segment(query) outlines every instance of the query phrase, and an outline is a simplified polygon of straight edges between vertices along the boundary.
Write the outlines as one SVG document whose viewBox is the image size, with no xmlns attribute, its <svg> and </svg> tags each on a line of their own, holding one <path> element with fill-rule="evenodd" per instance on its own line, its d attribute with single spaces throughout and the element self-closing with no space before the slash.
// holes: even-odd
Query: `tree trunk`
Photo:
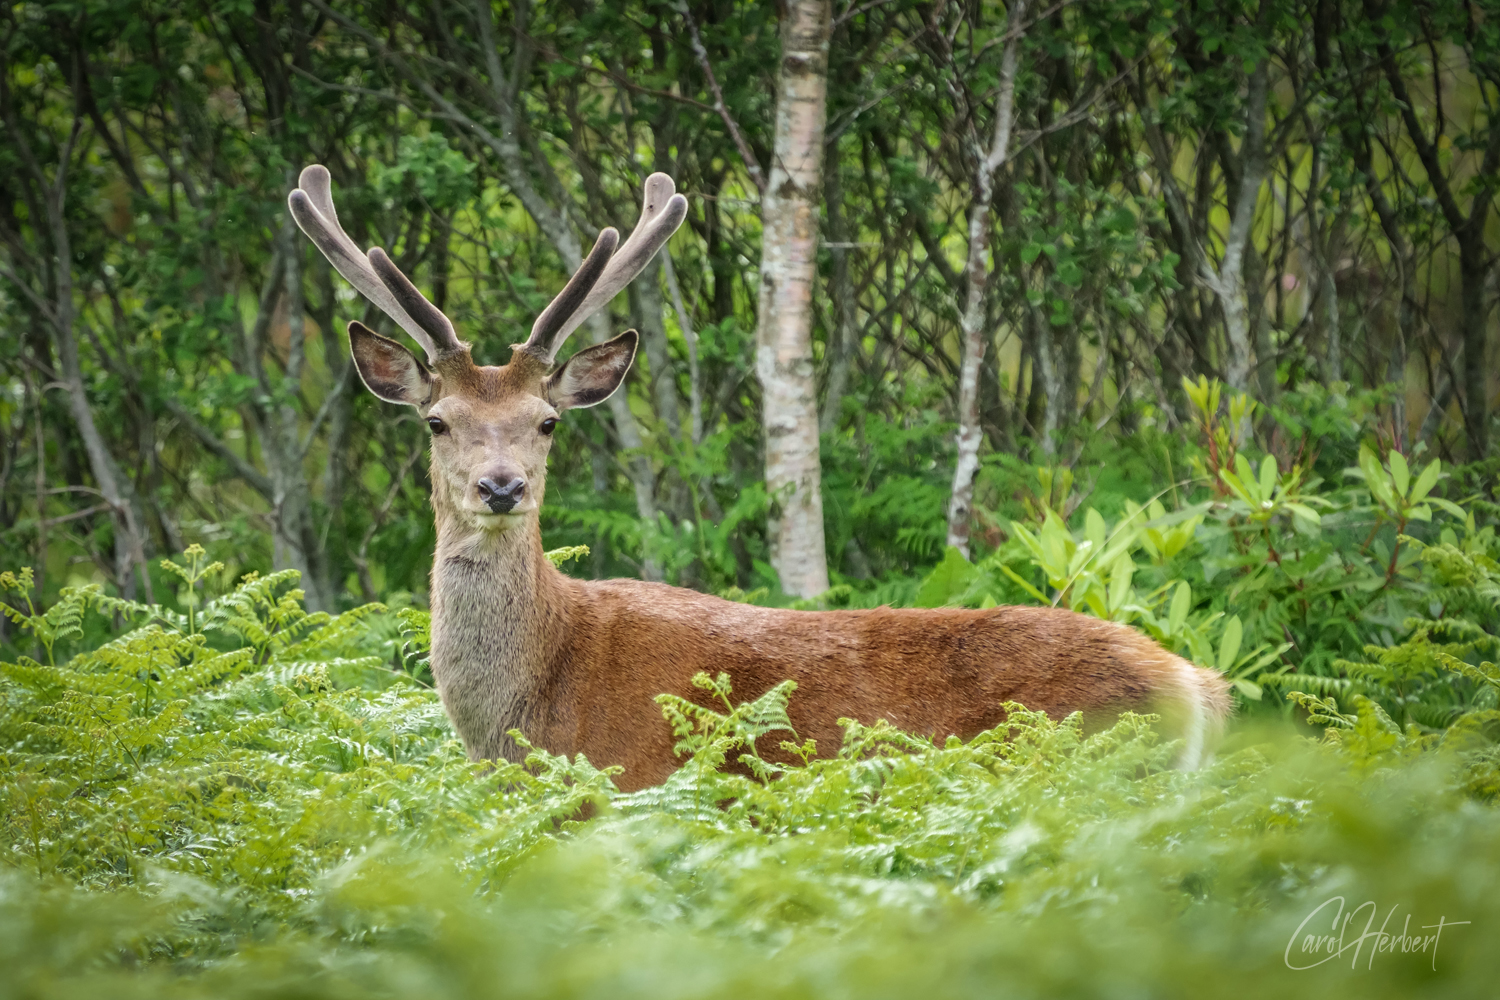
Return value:
<svg viewBox="0 0 1500 1000">
<path fill-rule="evenodd" d="M 676 380 L 664 323 L 664 307 L 661 284 L 663 250 L 648 263 L 636 281 L 631 284 L 630 291 L 650 371 L 649 376 L 651 394 L 655 401 L 658 414 L 674 438 L 681 437 L 681 418 Z"/>
<path fill-rule="evenodd" d="M 991 230 L 990 215 L 996 173 L 1008 158 L 1012 126 L 1019 26 L 1025 13 L 1026 0 L 1014 0 L 1009 16 L 1010 35 L 1003 51 L 992 141 L 989 150 L 975 149 L 976 169 L 974 194 L 969 216 L 966 274 L 966 299 L 960 322 L 963 352 L 959 383 L 957 457 L 948 512 L 947 544 L 968 557 L 974 481 L 979 467 L 979 449 L 983 437 L 979 409 L 979 373 L 988 337 L 983 297 L 988 283 L 987 254 Z M 1048 414 L 1056 413 L 1049 399 Z"/>
<path fill-rule="evenodd" d="M 110 507 L 114 528 L 114 571 L 122 596 L 133 600 L 136 595 L 135 567 L 139 565 L 149 601 L 153 599 L 146 561 L 144 526 L 146 522 L 132 485 L 115 460 L 97 424 L 84 388 L 72 306 L 71 255 L 63 242 L 59 252 L 57 311 L 55 331 L 67 404 L 88 458 L 90 469 L 100 494 Z"/>
<path fill-rule="evenodd" d="M 702 381 L 698 353 L 698 345 L 696 332 L 686 308 L 676 277 L 670 254 L 663 251 L 660 259 L 681 331 L 687 346 L 689 369 L 690 436 L 693 446 L 700 444 L 704 435 Z"/>
<path fill-rule="evenodd" d="M 289 215 L 281 238 L 285 241 L 284 298 L 288 333 L 285 372 L 264 411 L 266 431 L 262 438 L 262 449 L 272 483 L 273 567 L 298 569 L 309 610 L 329 610 L 331 602 L 321 588 L 322 579 L 316 531 L 312 523 L 311 487 L 304 467 L 299 415 L 295 401 L 305 360 L 305 314 L 302 281 L 302 245 Z"/>
<path fill-rule="evenodd" d="M 850 239 L 844 211 L 838 144 L 836 140 L 829 145 L 826 183 L 828 227 L 833 268 L 830 280 L 830 288 L 833 307 L 833 327 L 829 332 L 826 352 L 827 374 L 824 405 L 820 422 L 821 433 L 836 431 L 841 413 L 842 399 L 847 389 L 854 352 L 855 297 L 849 267 Z"/>
<path fill-rule="evenodd" d="M 136 596 L 135 566 L 139 565 L 148 600 L 153 599 L 146 561 L 145 519 L 133 485 L 115 460 L 99 428 L 85 392 L 77 336 L 72 267 L 74 260 L 65 214 L 66 178 L 71 153 L 82 126 L 75 118 L 73 131 L 59 154 L 56 179 L 49 184 L 32 157 L 29 146 L 22 147 L 23 155 L 37 181 L 36 187 L 44 204 L 54 252 L 52 320 L 68 408 L 83 444 L 100 495 L 110 507 L 114 528 L 114 571 L 122 596 L 132 600 Z"/>
<path fill-rule="evenodd" d="M 774 506 L 769 531 L 772 560 L 784 593 L 808 598 L 828 589 L 821 491 L 818 417 L 811 334 L 819 226 L 818 204 L 826 111 L 828 41 L 831 24 L 831 0 L 791 0 L 781 23 L 782 57 L 778 77 L 774 149 L 768 184 L 762 199 L 763 239 L 757 339 L 757 373 L 763 385 L 767 488 Z"/>
<path fill-rule="evenodd" d="M 1317 293 L 1318 303 L 1317 320 L 1324 333 L 1325 351 L 1325 377 L 1330 384 L 1344 381 L 1341 331 L 1339 319 L 1339 309 L 1334 274 L 1331 267 L 1325 267 L 1321 270 Z"/>
<path fill-rule="evenodd" d="M 327 428 L 323 440 L 326 458 L 320 477 L 320 493 L 328 515 L 321 536 L 328 541 L 320 544 L 318 587 L 330 599 L 341 590 L 335 566 L 347 566 L 355 548 L 344 513 L 344 495 L 349 482 L 353 420 L 352 402 L 362 387 L 352 361 L 345 352 L 334 312 L 335 295 L 331 278 L 332 268 L 319 253 L 314 257 L 315 279 L 319 291 L 320 309 L 313 314 L 322 335 L 324 360 L 329 379 L 320 413 L 327 411 L 321 425 Z"/>
<path fill-rule="evenodd" d="M 1034 377 L 1040 397 L 1041 421 L 1037 429 L 1038 441 L 1044 462 L 1051 463 L 1056 457 L 1057 435 L 1060 425 L 1061 403 L 1064 392 L 1064 375 L 1053 329 L 1046 319 L 1031 309 L 1034 334 Z"/>
<path fill-rule="evenodd" d="M 1312 263 L 1316 273 L 1312 291 L 1315 297 L 1314 328 L 1322 332 L 1325 351 L 1323 369 L 1326 382 L 1344 382 L 1343 345 L 1338 295 L 1336 285 L 1337 258 L 1342 249 L 1343 216 L 1337 216 L 1325 222 L 1313 216 L 1317 192 L 1311 191 L 1308 198 L 1309 232 L 1312 251 Z"/>
<path fill-rule="evenodd" d="M 660 563 L 654 552 L 657 521 L 657 510 L 655 498 L 655 478 L 649 457 L 644 453 L 645 442 L 638 423 L 629 408 L 628 389 L 622 386 L 621 390 L 612 394 L 606 403 L 613 419 L 616 435 L 623 449 L 634 454 L 622 462 L 634 489 L 638 516 L 643 525 L 642 577 L 647 580 L 658 581 L 663 577 Z M 593 344 L 600 344 L 614 336 L 608 311 L 604 309 L 592 316 L 586 323 Z M 579 260 L 568 264 L 575 271 Z"/>
<path fill-rule="evenodd" d="M 1223 257 L 1217 269 L 1204 260 L 1202 278 L 1218 299 L 1225 323 L 1227 344 L 1226 383 L 1233 392 L 1249 392 L 1252 363 L 1252 336 L 1250 307 L 1244 272 L 1256 205 L 1265 174 L 1265 115 L 1267 96 L 1267 61 L 1263 59 L 1250 74 L 1245 110 L 1246 126 L 1239 154 L 1242 164 L 1240 180 L 1232 208 L 1232 216 Z"/>
<path fill-rule="evenodd" d="M 1428 410 L 1419 429 L 1418 441 L 1431 442 L 1438 431 L 1445 418 L 1447 410 L 1452 403 L 1454 393 L 1452 379 L 1444 372 L 1439 375 L 1439 380 Z"/>
<path fill-rule="evenodd" d="M 1407 89 L 1394 49 L 1381 31 L 1375 49 L 1409 135 L 1435 195 L 1438 208 L 1454 234 L 1459 246 L 1461 287 L 1463 368 L 1461 406 L 1473 461 L 1487 456 L 1489 441 L 1489 411 L 1486 330 L 1489 307 L 1484 291 L 1488 272 L 1485 230 L 1494 196 L 1492 187 L 1476 188 L 1467 215 L 1460 209 L 1453 179 L 1444 173 L 1440 150 L 1441 134 L 1430 138 Z M 1500 129 L 1490 127 L 1483 157 L 1477 175 L 1490 177 L 1500 166 Z M 1370 0 L 1365 0 L 1365 13 L 1377 24 L 1384 13 Z"/>
<path fill-rule="evenodd" d="M 1476 195 L 1468 223 L 1459 235 L 1462 315 L 1463 363 L 1463 414 L 1470 445 L 1470 460 L 1477 461 L 1487 457 L 1489 445 L 1489 414 L 1488 383 L 1490 374 L 1486 354 L 1486 337 L 1489 306 L 1484 293 L 1489 266 L 1483 231 L 1484 221 L 1488 213 L 1488 197 Z"/>
<path fill-rule="evenodd" d="M 671 354 L 664 322 L 664 305 L 661 287 L 662 261 L 668 252 L 665 248 L 650 261 L 630 287 L 632 310 L 636 318 L 649 369 L 648 389 L 665 432 L 675 443 L 682 440 L 682 421 L 675 367 Z M 654 502 L 661 504 L 674 519 L 692 518 L 692 507 L 688 491 L 675 465 L 668 463 L 655 483 Z"/>
<path fill-rule="evenodd" d="M 1266 287 L 1266 276 L 1271 263 L 1252 245 L 1248 245 L 1246 254 L 1245 273 L 1246 296 L 1249 311 L 1254 359 L 1252 374 L 1252 383 L 1258 400 L 1264 405 L 1275 404 L 1279 386 L 1277 375 L 1277 353 L 1271 327 L 1271 309 L 1267 308 L 1262 290 Z"/>
</svg>

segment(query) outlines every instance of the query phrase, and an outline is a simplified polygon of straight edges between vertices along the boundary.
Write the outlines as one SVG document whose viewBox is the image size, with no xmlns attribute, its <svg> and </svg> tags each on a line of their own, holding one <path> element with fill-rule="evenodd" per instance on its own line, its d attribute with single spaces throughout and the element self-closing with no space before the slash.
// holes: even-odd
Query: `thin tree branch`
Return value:
<svg viewBox="0 0 1500 1000">
<path fill-rule="evenodd" d="M 720 86 L 714 73 L 697 25 L 686 3 L 680 0 L 677 6 L 689 28 L 693 51 L 704 74 L 708 85 L 715 98 L 714 108 L 726 125 L 746 167 L 748 173 L 757 190 L 764 194 L 768 180 L 737 123 L 728 111 Z"/>
</svg>

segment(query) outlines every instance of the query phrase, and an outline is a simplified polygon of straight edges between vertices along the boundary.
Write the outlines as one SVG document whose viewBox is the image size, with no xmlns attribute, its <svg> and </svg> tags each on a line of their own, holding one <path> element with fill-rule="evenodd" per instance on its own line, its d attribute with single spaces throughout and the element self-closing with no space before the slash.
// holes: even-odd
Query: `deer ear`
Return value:
<svg viewBox="0 0 1500 1000">
<path fill-rule="evenodd" d="M 400 343 L 375 333 L 356 320 L 348 325 L 351 353 L 360 376 L 371 392 L 382 400 L 419 406 L 425 405 L 431 399 L 432 383 L 430 374 L 424 365 Z"/>
<path fill-rule="evenodd" d="M 635 330 L 629 330 L 615 339 L 577 352 L 544 382 L 545 392 L 550 403 L 560 412 L 568 409 L 593 406 L 609 398 L 622 384 L 636 353 L 639 338 Z"/>
</svg>

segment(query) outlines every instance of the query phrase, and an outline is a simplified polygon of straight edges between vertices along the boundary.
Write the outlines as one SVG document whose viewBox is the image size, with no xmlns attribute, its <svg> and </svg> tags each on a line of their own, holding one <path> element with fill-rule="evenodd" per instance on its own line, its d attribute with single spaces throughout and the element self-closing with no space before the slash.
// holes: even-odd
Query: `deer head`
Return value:
<svg viewBox="0 0 1500 1000">
<path fill-rule="evenodd" d="M 476 365 L 448 318 L 422 294 L 379 246 L 362 253 L 339 224 L 332 200 L 329 171 L 319 164 L 305 168 L 287 200 L 294 219 L 340 274 L 424 348 L 425 364 L 398 342 L 378 334 L 356 321 L 348 326 L 352 358 L 365 385 L 382 400 L 414 406 L 432 429 L 433 504 L 441 517 L 456 518 L 461 526 L 483 531 L 503 530 L 531 518 L 540 507 L 545 487 L 545 465 L 557 421 L 566 410 L 602 403 L 620 386 L 635 356 L 638 338 L 635 331 L 578 352 L 554 370 L 555 356 L 569 334 L 633 280 L 682 223 L 688 207 L 669 176 L 657 172 L 646 179 L 641 220 L 622 246 L 616 229 L 606 228 L 567 285 L 537 319 L 526 342 L 512 346 L 512 359 L 502 367 Z"/>
</svg>

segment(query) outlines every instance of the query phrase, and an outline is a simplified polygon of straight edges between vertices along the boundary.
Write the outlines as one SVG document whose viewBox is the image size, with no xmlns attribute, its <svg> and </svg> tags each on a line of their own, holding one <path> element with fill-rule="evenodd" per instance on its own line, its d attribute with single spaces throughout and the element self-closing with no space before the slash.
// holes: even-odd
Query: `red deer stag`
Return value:
<svg viewBox="0 0 1500 1000">
<path fill-rule="evenodd" d="M 437 538 L 431 581 L 431 668 L 444 706 L 472 759 L 518 759 L 521 751 L 506 733 L 515 728 L 553 754 L 584 754 L 597 765 L 623 764 L 622 788 L 635 789 L 662 781 L 676 766 L 671 735 L 652 698 L 663 691 L 690 695 L 695 673 L 728 671 L 739 694 L 753 698 L 788 677 L 798 684 L 789 713 L 800 737 L 813 736 L 824 753 L 840 745 L 839 717 L 873 723 L 881 717 L 910 732 L 969 737 L 1004 720 L 1003 702 L 1016 701 L 1059 718 L 1078 709 L 1097 723 L 1125 708 L 1163 712 L 1171 733 L 1186 740 L 1180 766 L 1197 766 L 1229 713 L 1227 685 L 1218 674 L 1187 663 L 1126 626 L 1052 608 L 796 611 L 749 606 L 666 585 L 632 580 L 583 581 L 561 573 L 544 557 L 539 519 L 554 428 L 567 410 L 599 404 L 619 388 L 638 349 L 635 330 L 578 352 L 557 368 L 554 358 L 567 336 L 629 283 L 682 223 L 688 206 L 665 173 L 646 179 L 641 220 L 622 246 L 615 228 L 604 228 L 585 261 L 502 367 L 476 365 L 446 316 L 430 303 L 379 247 L 361 253 L 337 221 L 327 169 L 316 164 L 305 169 L 288 202 L 296 222 L 344 277 L 423 346 L 427 362 L 355 321 L 347 327 L 354 361 L 365 384 L 378 398 L 415 407 L 431 428 L 431 479 Z"/>
</svg>

